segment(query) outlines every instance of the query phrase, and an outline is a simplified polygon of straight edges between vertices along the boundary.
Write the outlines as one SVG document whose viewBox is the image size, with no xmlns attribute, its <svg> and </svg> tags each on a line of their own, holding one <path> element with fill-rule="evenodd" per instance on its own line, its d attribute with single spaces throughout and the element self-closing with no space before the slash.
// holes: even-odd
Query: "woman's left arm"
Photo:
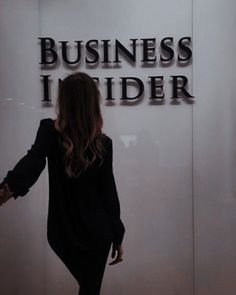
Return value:
<svg viewBox="0 0 236 295">
<path fill-rule="evenodd" d="M 48 154 L 50 148 L 51 138 L 50 129 L 48 125 L 49 123 L 48 119 L 42 119 L 38 128 L 36 136 L 34 143 L 23 158 L 22 157 L 11 171 L 10 169 L 0 185 L 0 189 L 5 189 L 7 183 L 8 187 L 13 194 L 12 196 L 16 199 L 17 197 L 26 195 L 32 185 L 36 182 L 46 165 L 46 157 Z"/>
</svg>

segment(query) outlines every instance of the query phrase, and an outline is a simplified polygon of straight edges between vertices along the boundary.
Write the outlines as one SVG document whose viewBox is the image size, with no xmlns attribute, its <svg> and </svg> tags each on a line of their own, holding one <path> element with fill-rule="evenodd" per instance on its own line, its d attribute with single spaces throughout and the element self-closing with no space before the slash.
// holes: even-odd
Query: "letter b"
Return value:
<svg viewBox="0 0 236 295">
<path fill-rule="evenodd" d="M 40 64 L 52 64 L 56 62 L 58 57 L 56 52 L 54 49 L 55 45 L 55 41 L 51 38 L 37 38 L 41 40 L 41 60 Z M 50 60 L 49 58 L 50 56 Z"/>
</svg>

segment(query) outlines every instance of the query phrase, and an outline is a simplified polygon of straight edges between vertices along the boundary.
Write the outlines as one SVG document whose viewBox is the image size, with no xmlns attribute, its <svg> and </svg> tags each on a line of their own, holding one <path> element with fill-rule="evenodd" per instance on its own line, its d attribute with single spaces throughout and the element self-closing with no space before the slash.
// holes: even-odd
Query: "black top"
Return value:
<svg viewBox="0 0 236 295">
<path fill-rule="evenodd" d="M 13 194 L 14 199 L 26 195 L 32 185 L 36 182 L 46 165 L 46 157 L 48 161 L 49 191 L 49 197 L 47 227 L 47 237 L 50 245 L 56 252 L 65 242 L 79 247 L 93 249 L 104 245 L 111 242 L 121 244 L 124 236 L 125 228 L 120 218 L 120 206 L 112 167 L 113 156 L 112 139 L 103 132 L 103 143 L 107 150 L 103 153 L 104 163 L 99 167 L 100 161 L 96 160 L 93 165 L 80 175 L 78 179 L 71 178 L 66 175 L 62 161 L 62 150 L 60 147 L 60 133 L 55 129 L 53 120 L 49 118 L 41 120 L 34 143 L 25 156 L 17 163 L 13 169 L 9 171 L 0 186 L 0 189 L 6 182 Z"/>
</svg>

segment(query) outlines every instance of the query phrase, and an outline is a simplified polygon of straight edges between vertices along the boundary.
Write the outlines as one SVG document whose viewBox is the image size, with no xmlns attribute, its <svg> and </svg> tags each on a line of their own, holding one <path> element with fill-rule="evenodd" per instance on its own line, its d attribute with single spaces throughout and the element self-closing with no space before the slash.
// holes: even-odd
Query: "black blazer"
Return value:
<svg viewBox="0 0 236 295">
<path fill-rule="evenodd" d="M 120 216 L 120 206 L 112 167 L 113 156 L 112 139 L 103 132 L 103 143 L 107 150 L 103 153 L 104 161 L 100 167 L 97 159 L 93 165 L 76 180 L 68 177 L 65 172 L 62 161 L 62 149 L 60 143 L 60 135 L 55 128 L 53 120 L 49 118 L 41 120 L 34 143 L 25 156 L 17 163 L 13 169 L 9 171 L 0 186 L 0 189 L 6 182 L 13 194 L 14 198 L 22 197 L 26 195 L 32 185 L 36 182 L 46 165 L 46 157 L 48 162 L 49 190 L 49 196 L 47 226 L 47 235 L 48 241 L 53 250 L 57 253 L 66 244 L 72 244 L 79 247 L 91 249 L 106 245 L 111 242 L 121 244 L 124 236 L 125 228 Z"/>
</svg>

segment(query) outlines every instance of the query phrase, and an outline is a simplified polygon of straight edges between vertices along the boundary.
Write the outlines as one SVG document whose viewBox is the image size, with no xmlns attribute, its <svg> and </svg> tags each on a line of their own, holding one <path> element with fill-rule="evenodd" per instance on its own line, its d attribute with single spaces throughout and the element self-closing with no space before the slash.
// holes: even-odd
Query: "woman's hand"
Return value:
<svg viewBox="0 0 236 295">
<path fill-rule="evenodd" d="M 113 265 L 118 263 L 122 261 L 123 261 L 122 254 L 123 256 L 123 250 L 122 245 L 117 245 L 113 243 L 112 246 L 112 250 L 111 257 L 114 258 L 116 254 L 117 251 L 117 255 L 115 259 L 116 260 L 114 260 L 110 263 L 109 264 L 109 265 Z"/>
<path fill-rule="evenodd" d="M 12 196 L 13 198 L 13 192 L 10 191 L 8 184 L 4 183 L 6 184 L 3 184 L 3 189 L 0 189 L 0 206 L 4 203 L 8 201 Z"/>
</svg>

